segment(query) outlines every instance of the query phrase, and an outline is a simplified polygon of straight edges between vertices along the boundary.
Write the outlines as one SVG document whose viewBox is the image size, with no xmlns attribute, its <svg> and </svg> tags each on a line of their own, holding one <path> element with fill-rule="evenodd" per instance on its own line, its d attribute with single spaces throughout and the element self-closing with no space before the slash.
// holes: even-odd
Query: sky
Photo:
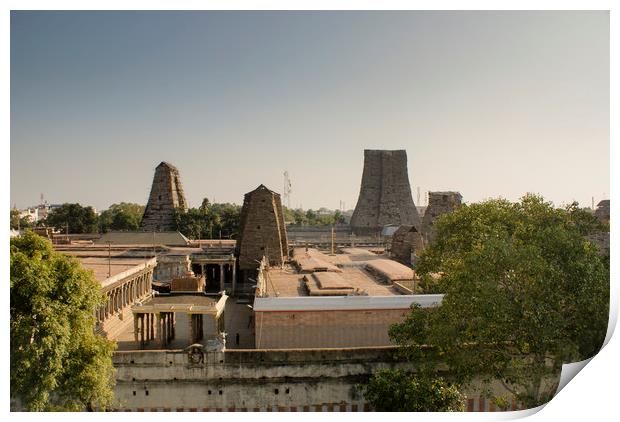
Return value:
<svg viewBox="0 0 620 422">
<path fill-rule="evenodd" d="M 101 210 L 121 201 L 146 204 L 155 167 L 164 160 L 177 166 L 189 205 L 198 207 L 205 196 L 213 202 L 243 203 L 243 194 L 262 184 L 281 193 L 284 171 L 288 171 L 292 186 L 290 206 L 306 208 L 354 208 L 359 193 L 365 149 L 406 149 L 414 203 L 425 206 L 425 191 L 459 190 L 468 203 L 499 197 L 516 200 L 528 192 L 538 193 L 558 205 L 579 201 L 584 207 L 609 197 L 609 13 L 605 11 L 395 12 L 178 12 L 64 12 L 11 12 L 11 91 L 10 188 L 11 206 L 22 208 L 38 204 L 41 193 L 49 203 L 78 202 Z"/>
</svg>

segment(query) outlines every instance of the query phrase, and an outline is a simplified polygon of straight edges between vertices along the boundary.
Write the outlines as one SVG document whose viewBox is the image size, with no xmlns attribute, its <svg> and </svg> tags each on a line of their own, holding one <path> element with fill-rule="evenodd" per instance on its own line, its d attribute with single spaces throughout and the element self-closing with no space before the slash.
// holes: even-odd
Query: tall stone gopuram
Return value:
<svg viewBox="0 0 620 422">
<path fill-rule="evenodd" d="M 255 270 L 259 267 L 259 263 L 263 256 L 267 257 L 270 265 L 279 266 L 284 264 L 288 255 L 288 244 L 280 195 L 261 184 L 260 186 L 245 195 L 240 217 L 239 239 L 237 240 L 236 253 L 238 257 L 238 264 L 241 271 Z"/>
<path fill-rule="evenodd" d="M 359 197 L 350 224 L 355 235 L 371 235 L 380 232 L 383 226 L 390 224 L 415 226 L 419 231 L 421 227 L 421 222 L 412 197 L 407 168 L 407 156 L 405 150 L 364 150 L 364 166 Z"/>
<path fill-rule="evenodd" d="M 156 167 L 150 194 L 141 223 L 140 230 L 150 232 L 175 231 L 177 228 L 174 217 L 174 213 L 177 208 L 182 211 L 187 211 L 187 204 L 181 182 L 178 169 L 174 166 L 166 162 L 162 162 Z"/>
</svg>

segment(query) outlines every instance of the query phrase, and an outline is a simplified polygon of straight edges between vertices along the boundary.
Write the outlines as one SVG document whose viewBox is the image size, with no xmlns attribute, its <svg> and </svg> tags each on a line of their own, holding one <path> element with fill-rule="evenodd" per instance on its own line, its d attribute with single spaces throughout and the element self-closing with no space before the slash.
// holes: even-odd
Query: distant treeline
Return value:
<svg viewBox="0 0 620 422">
<path fill-rule="evenodd" d="M 78 203 L 66 203 L 50 210 L 46 218 L 35 223 L 26 217 L 19 218 L 19 211 L 11 210 L 11 229 L 39 226 L 52 227 L 59 231 L 73 234 L 104 233 L 111 231 L 138 231 L 145 207 L 139 204 L 122 202 L 112 205 L 98 215 L 92 206 L 83 206 Z M 175 216 L 178 230 L 190 239 L 217 239 L 221 238 L 236 239 L 239 231 L 240 215 L 241 208 L 238 204 L 224 203 L 211 203 L 205 197 L 198 208 L 191 208 L 184 212 L 176 211 Z M 284 218 L 287 224 L 295 226 L 327 226 L 345 223 L 345 216 L 339 211 L 289 209 L 283 206 Z"/>
</svg>

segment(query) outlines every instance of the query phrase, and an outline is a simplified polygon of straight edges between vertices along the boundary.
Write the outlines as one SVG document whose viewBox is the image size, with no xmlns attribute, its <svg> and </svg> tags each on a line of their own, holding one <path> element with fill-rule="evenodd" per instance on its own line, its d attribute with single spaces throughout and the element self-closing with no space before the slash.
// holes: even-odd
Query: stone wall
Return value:
<svg viewBox="0 0 620 422">
<path fill-rule="evenodd" d="M 141 231 L 171 231 L 176 230 L 177 226 L 174 218 L 175 209 L 179 209 L 183 211 L 187 211 L 187 203 L 185 199 L 178 169 L 169 163 L 163 162 L 156 167 L 150 194 L 141 223 Z"/>
<path fill-rule="evenodd" d="M 441 215 L 455 211 L 462 204 L 462 197 L 460 193 L 450 191 L 448 192 L 429 192 L 428 195 L 429 201 L 422 222 L 422 233 L 426 244 L 427 244 L 433 241 L 435 236 L 433 228 L 434 221 Z"/>
<path fill-rule="evenodd" d="M 424 242 L 422 234 L 413 226 L 405 225 L 398 228 L 392 237 L 391 250 L 391 258 L 403 264 L 410 266 L 415 264 L 412 259 L 412 255 L 419 256 L 424 248 Z"/>
<path fill-rule="evenodd" d="M 412 198 L 407 168 L 407 158 L 405 150 L 364 150 L 364 166 L 359 198 L 350 223 L 353 232 L 358 235 L 367 235 L 379 232 L 383 226 L 390 224 L 420 226 L 421 222 Z"/>
<path fill-rule="evenodd" d="M 257 189 L 245 195 L 240 217 L 240 230 L 236 248 L 240 270 L 254 270 L 259 267 L 259 263 L 263 256 L 268 256 L 269 264 L 279 266 L 285 262 L 288 254 L 288 245 L 280 195 L 268 189 L 264 185 L 260 185 Z"/>
<path fill-rule="evenodd" d="M 397 355 L 394 346 L 352 349 L 260 350 L 197 351 L 194 347 L 190 350 L 142 351 L 115 352 L 113 358 L 117 379 L 115 390 L 118 410 L 141 411 L 366 411 L 371 410 L 358 386 L 379 369 L 416 369 Z M 491 402 L 472 390 L 467 396 L 467 411 L 499 411 Z M 495 382 L 490 390 L 503 395 L 507 393 Z"/>
</svg>

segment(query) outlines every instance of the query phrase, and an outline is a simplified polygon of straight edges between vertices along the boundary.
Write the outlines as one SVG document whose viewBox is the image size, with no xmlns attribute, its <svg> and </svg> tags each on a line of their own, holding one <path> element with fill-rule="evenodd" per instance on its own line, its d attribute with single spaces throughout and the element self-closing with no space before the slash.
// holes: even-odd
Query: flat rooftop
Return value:
<svg viewBox="0 0 620 422">
<path fill-rule="evenodd" d="M 194 305 L 204 307 L 215 307 L 220 298 L 219 297 L 205 296 L 201 294 L 191 295 L 183 294 L 177 295 L 173 294 L 171 295 L 160 295 L 154 296 L 141 303 L 145 306 L 158 305 Z"/>
<path fill-rule="evenodd" d="M 146 264 L 144 259 L 118 258 L 111 258 L 109 261 L 107 257 L 103 258 L 98 258 L 92 257 L 82 258 L 78 257 L 78 260 L 83 267 L 94 272 L 95 277 L 100 283 L 111 277 L 138 266 Z"/>
<path fill-rule="evenodd" d="M 272 268 L 266 272 L 265 282 L 266 284 L 266 296 L 271 297 L 300 297 L 309 296 L 309 292 L 304 277 L 311 277 L 313 274 L 306 274 L 298 273 L 294 267 L 288 265 L 282 268 Z M 358 290 L 360 292 L 369 296 L 397 296 L 403 294 L 391 285 L 382 282 L 362 267 L 344 267 L 341 272 L 337 273 L 342 279 L 346 285 Z"/>
</svg>

